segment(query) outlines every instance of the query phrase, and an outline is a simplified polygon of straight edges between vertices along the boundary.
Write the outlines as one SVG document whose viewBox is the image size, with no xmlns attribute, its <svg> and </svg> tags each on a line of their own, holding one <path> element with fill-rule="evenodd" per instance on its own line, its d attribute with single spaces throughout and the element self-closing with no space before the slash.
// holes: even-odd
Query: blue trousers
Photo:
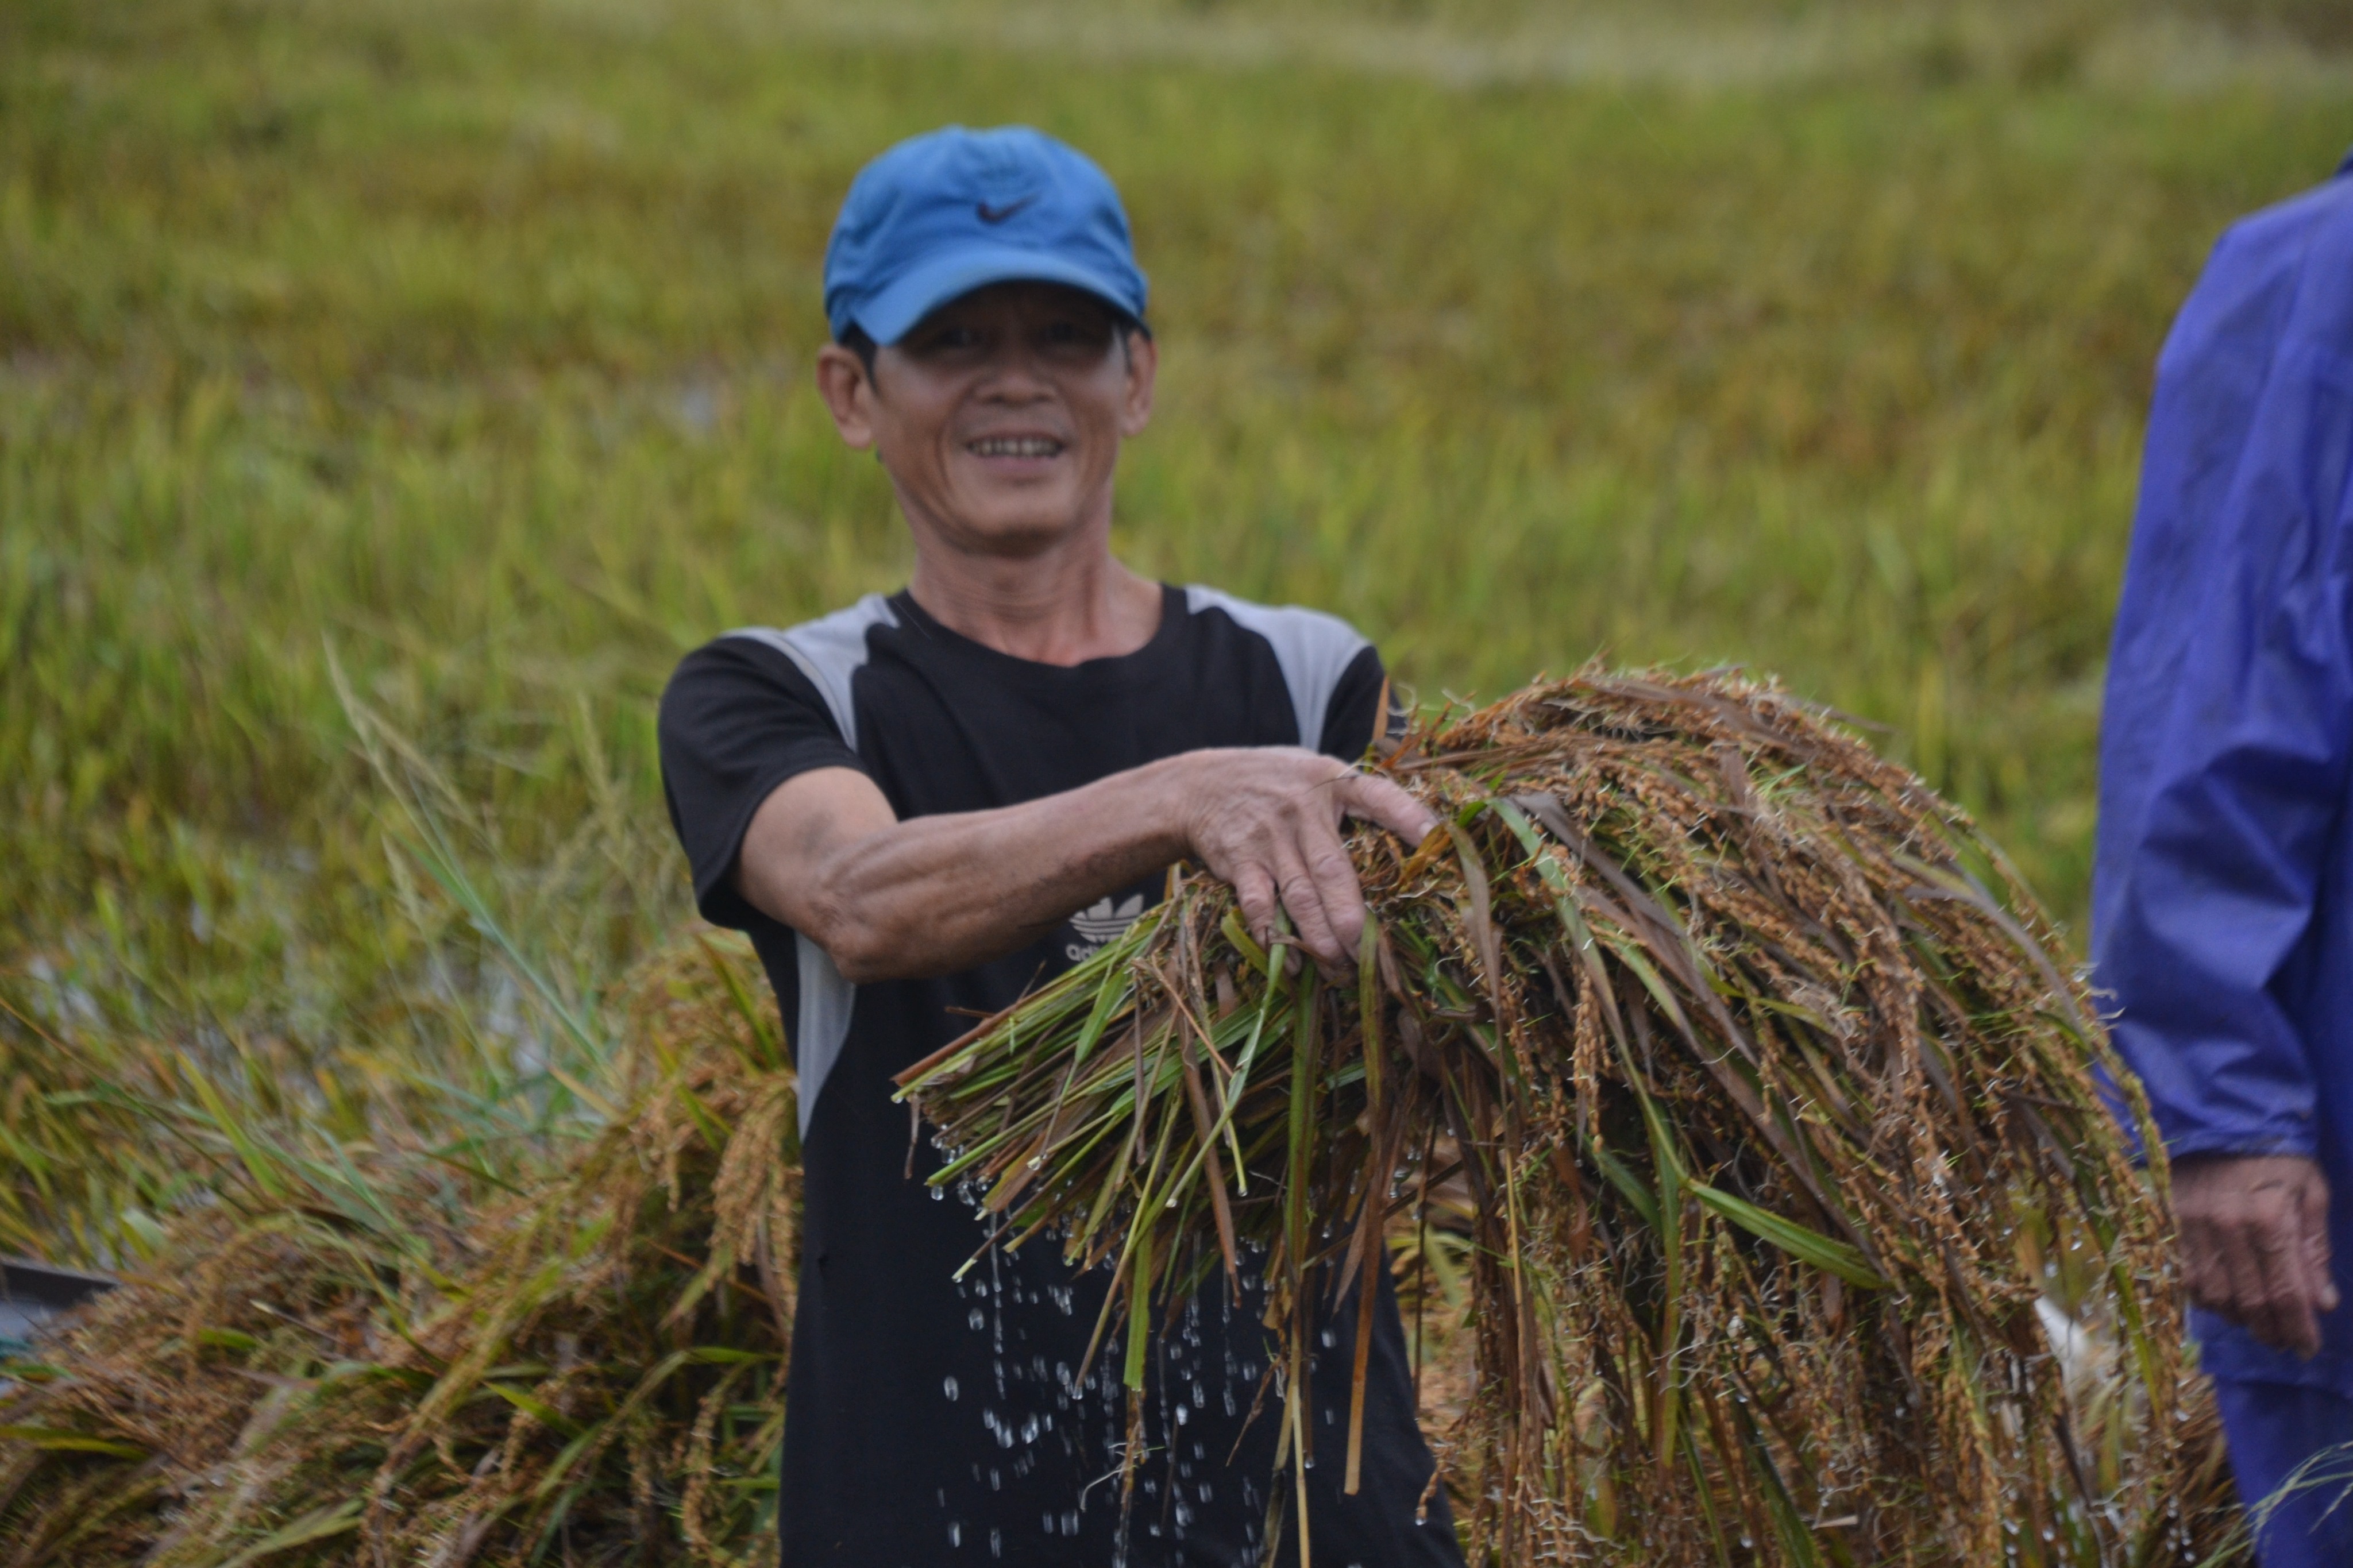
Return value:
<svg viewBox="0 0 2353 1568">
<path fill-rule="evenodd" d="M 2233 1476 L 2241 1498 L 2251 1510 L 2277 1492 L 2304 1462 L 2336 1447 L 2342 1452 L 2316 1465 L 2295 1492 L 2279 1501 L 2256 1540 L 2260 1568 L 2347 1568 L 2353 1563 L 2353 1401 L 2326 1390 L 2281 1384 L 2217 1379 L 2216 1388 Z"/>
</svg>

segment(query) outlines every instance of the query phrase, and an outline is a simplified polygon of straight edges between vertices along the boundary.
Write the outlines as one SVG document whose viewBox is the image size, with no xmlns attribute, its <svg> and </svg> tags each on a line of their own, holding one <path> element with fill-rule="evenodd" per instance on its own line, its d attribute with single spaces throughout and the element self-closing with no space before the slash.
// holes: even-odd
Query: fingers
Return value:
<svg viewBox="0 0 2353 1568">
<path fill-rule="evenodd" d="M 2232 1248 L 2243 1260 L 2242 1279 L 2253 1283 L 2253 1290 L 2240 1289 L 2248 1328 L 2263 1342 L 2308 1356 L 2319 1349 L 2316 1293 L 2306 1274 L 2301 1218 L 2285 1193 L 2274 1192 L 2261 1206 L 2252 1223 L 2237 1228 Z"/>
<path fill-rule="evenodd" d="M 1303 811 L 1292 846 L 1297 853 L 1296 874 L 1283 880 L 1284 901 L 1305 948 L 1329 977 L 1342 977 L 1352 972 L 1365 921 L 1365 902 L 1357 873 L 1338 832 L 1343 812 L 1377 821 L 1417 843 L 1436 823 L 1430 811 L 1392 782 L 1348 771 L 1332 780 L 1335 786 L 1321 807 Z"/>
<path fill-rule="evenodd" d="M 2232 1305 L 2229 1293 L 2227 1274 L 2221 1267 L 2219 1233 L 2203 1216 L 2183 1212 L 2179 1222 L 2179 1241 L 2183 1287 L 2189 1300 L 2199 1307 L 2230 1315 Z"/>
<path fill-rule="evenodd" d="M 2326 1260 L 2326 1184 L 2316 1164 L 2296 1161 L 2279 1183 L 2264 1210 L 2258 1248 L 2277 1253 L 2263 1258 L 2264 1278 L 2272 1287 L 2268 1315 L 2274 1337 L 2271 1341 L 2306 1357 L 2316 1353 L 2321 1344 L 2320 1315 L 2327 1309 L 2324 1299 L 2334 1294 Z"/>
<path fill-rule="evenodd" d="M 1349 951 L 1342 946 L 1335 928 L 1335 913 L 1324 902 L 1328 890 L 1303 859 L 1289 857 L 1279 880 L 1284 910 L 1290 917 L 1296 942 L 1327 974 L 1344 971 Z M 1356 929 L 1361 930 L 1361 909 L 1359 905 Z M 1353 889 L 1353 871 L 1347 884 Z"/>
<path fill-rule="evenodd" d="M 1264 945 L 1271 947 L 1279 940 L 1305 952 L 1327 973 L 1339 973 L 1362 927 L 1362 899 L 1344 855 L 1339 858 L 1347 874 L 1341 887 L 1332 887 L 1328 871 L 1322 879 L 1310 870 L 1307 860 L 1279 842 L 1267 845 L 1265 857 L 1241 859 L 1225 875 L 1235 890 L 1244 925 Z M 1289 933 L 1278 938 L 1278 914 L 1289 916 Z"/>
<path fill-rule="evenodd" d="M 2304 1251 L 2307 1277 L 2314 1284 L 2313 1296 L 2320 1312 L 2334 1312 L 2340 1304 L 2340 1294 L 2333 1275 L 2333 1260 L 2328 1233 L 2329 1196 L 2327 1183 L 2316 1168 L 2310 1172 L 2302 1194 L 2301 1209 L 2305 1230 Z"/>
<path fill-rule="evenodd" d="M 1303 824 L 1300 847 L 1306 874 L 1305 884 L 1295 889 L 1297 905 L 1288 883 L 1285 902 L 1300 930 L 1303 943 L 1330 978 L 1352 973 L 1366 917 L 1361 883 L 1338 833 L 1338 818 L 1345 814 L 1373 822 L 1400 836 L 1409 845 L 1418 844 L 1437 826 L 1438 819 L 1430 809 L 1391 780 L 1349 769 L 1332 780 L 1331 802 L 1335 809 L 1327 815 L 1314 814 Z"/>
<path fill-rule="evenodd" d="M 1390 779 L 1372 774 L 1352 773 L 1344 780 L 1341 790 L 1344 807 L 1349 814 L 1376 823 L 1398 835 L 1409 844 L 1419 844 L 1439 823 L 1431 810 Z"/>
<path fill-rule="evenodd" d="M 1303 866 L 1306 885 L 1301 891 L 1302 901 L 1313 900 L 1315 940 L 1309 940 L 1309 927 L 1294 909 L 1294 919 L 1301 926 L 1303 943 L 1329 978 L 1339 978 L 1352 973 L 1365 920 L 1365 904 L 1356 869 L 1334 829 L 1324 825 L 1312 834 Z"/>
<path fill-rule="evenodd" d="M 1229 869 L 1212 867 L 1222 872 L 1234 889 L 1244 927 L 1264 942 L 1270 942 L 1276 927 L 1279 906 L 1274 879 L 1262 861 L 1245 860 Z"/>
<path fill-rule="evenodd" d="M 2305 1294 L 2301 1226 L 2281 1186 L 2242 1187 L 2232 1194 L 2215 1228 L 2220 1278 L 2211 1284 L 2221 1311 L 2241 1322 L 2263 1343 L 2308 1353 L 2306 1341 L 2316 1346 L 2316 1331 Z"/>
</svg>

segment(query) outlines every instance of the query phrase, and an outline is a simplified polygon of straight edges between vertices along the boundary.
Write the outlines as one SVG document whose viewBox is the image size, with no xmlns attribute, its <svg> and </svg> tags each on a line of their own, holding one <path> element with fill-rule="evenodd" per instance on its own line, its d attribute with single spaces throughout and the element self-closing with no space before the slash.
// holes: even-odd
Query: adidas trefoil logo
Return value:
<svg viewBox="0 0 2353 1568">
<path fill-rule="evenodd" d="M 1144 908 L 1144 894 L 1134 894 L 1115 905 L 1109 895 L 1071 916 L 1070 923 L 1082 941 L 1066 945 L 1066 956 L 1074 962 L 1082 961 L 1122 934 L 1140 917 Z"/>
</svg>

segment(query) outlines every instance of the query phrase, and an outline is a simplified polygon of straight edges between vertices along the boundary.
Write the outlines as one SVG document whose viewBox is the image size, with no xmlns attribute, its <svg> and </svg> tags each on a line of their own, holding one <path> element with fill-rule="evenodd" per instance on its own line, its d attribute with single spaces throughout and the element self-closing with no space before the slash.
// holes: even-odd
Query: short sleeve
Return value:
<svg viewBox="0 0 2353 1568">
<path fill-rule="evenodd" d="M 659 708 L 658 739 L 666 799 L 672 822 L 690 863 L 698 909 L 707 921 L 723 926 L 745 930 L 762 917 L 734 889 L 733 876 L 742 841 L 758 807 L 778 785 L 803 773 L 824 767 L 865 767 L 845 742 L 819 691 L 786 655 L 750 637 L 722 637 L 687 656 L 671 679 Z"/>
<path fill-rule="evenodd" d="M 1402 734 L 1408 717 L 1391 691 L 1384 666 L 1377 649 L 1369 645 L 1361 648 L 1345 668 L 1333 690 L 1316 750 L 1354 764 L 1378 741 Z"/>
</svg>

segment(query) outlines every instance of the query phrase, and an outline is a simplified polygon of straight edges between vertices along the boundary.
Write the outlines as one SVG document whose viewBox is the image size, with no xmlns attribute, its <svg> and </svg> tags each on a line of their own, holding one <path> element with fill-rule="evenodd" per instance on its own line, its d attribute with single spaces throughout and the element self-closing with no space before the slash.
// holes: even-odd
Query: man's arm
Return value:
<svg viewBox="0 0 2353 1568">
<path fill-rule="evenodd" d="M 853 984 L 949 973 L 1020 949 L 1084 906 L 1180 858 L 1194 858 L 1235 888 L 1245 922 L 1263 938 L 1272 933 L 1278 904 L 1289 916 L 1302 947 L 1329 971 L 1352 963 L 1365 918 L 1361 891 L 1338 832 L 1344 815 L 1373 820 L 1417 844 L 1436 824 L 1431 813 L 1395 784 L 1300 748 L 1250 748 L 1188 752 L 1014 807 L 899 820 L 873 781 L 849 767 L 815 769 L 782 784 L 759 805 L 744 839 L 735 877 L 751 904 L 817 942 Z"/>
</svg>

